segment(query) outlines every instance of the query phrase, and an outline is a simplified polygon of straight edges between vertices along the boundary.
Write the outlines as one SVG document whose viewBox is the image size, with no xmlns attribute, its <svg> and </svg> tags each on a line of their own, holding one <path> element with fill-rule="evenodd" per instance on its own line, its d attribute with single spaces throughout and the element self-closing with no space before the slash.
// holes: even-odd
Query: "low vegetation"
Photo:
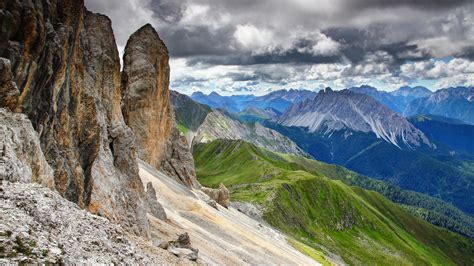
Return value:
<svg viewBox="0 0 474 266">
<path fill-rule="evenodd" d="M 388 200 L 379 193 L 348 185 L 350 180 L 361 177 L 345 169 L 302 158 L 279 154 L 262 149 L 243 141 L 217 140 L 210 143 L 197 145 L 194 149 L 194 153 L 199 181 L 205 186 L 216 187 L 221 181 L 229 188 L 232 200 L 244 201 L 260 205 L 264 208 L 263 219 L 289 235 L 298 243 L 293 245 L 306 253 L 311 252 L 312 256 L 319 257 L 318 252 L 339 254 L 346 263 L 357 264 L 370 261 L 374 264 L 415 264 L 419 265 L 432 264 L 450 265 L 455 264 L 474 264 L 474 245 L 470 240 L 447 230 L 432 225 L 412 215 L 404 208 Z"/>
</svg>

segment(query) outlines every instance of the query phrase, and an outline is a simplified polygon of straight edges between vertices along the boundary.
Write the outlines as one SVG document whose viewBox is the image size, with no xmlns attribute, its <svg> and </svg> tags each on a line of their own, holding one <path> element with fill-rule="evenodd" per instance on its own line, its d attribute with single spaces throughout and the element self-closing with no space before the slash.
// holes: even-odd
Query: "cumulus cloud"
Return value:
<svg viewBox="0 0 474 266">
<path fill-rule="evenodd" d="M 474 58 L 474 3 L 470 0 L 322 0 L 315 1 L 301 0 L 245 0 L 233 1 L 211 0 L 131 0 L 127 1 L 105 0 L 86 0 L 86 7 L 93 11 L 103 13 L 111 17 L 120 52 L 125 46 L 128 36 L 145 23 L 150 23 L 156 27 L 161 37 L 168 46 L 172 60 L 172 84 L 185 90 L 207 87 L 213 89 L 221 88 L 227 90 L 234 88 L 239 92 L 245 92 L 246 82 L 260 82 L 253 87 L 268 89 L 280 86 L 296 86 L 297 82 L 320 82 L 342 87 L 362 82 L 371 83 L 387 83 L 391 86 L 416 82 L 421 79 L 434 80 L 440 86 L 462 82 L 472 84 L 472 72 L 466 72 Z M 463 66 L 455 68 L 455 63 Z"/>
</svg>

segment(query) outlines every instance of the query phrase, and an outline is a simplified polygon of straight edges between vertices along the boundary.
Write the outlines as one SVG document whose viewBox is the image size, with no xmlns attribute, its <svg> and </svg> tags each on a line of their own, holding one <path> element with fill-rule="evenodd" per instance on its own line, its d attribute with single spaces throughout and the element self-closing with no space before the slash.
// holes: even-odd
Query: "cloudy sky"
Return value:
<svg viewBox="0 0 474 266">
<path fill-rule="evenodd" d="M 262 94 L 268 91 L 284 88 L 304 88 L 314 90 L 328 86 L 338 89 L 365 84 L 369 84 L 384 90 L 392 90 L 404 85 L 424 85 L 433 90 L 444 87 L 463 85 L 474 85 L 474 1 L 469 0 L 215 0 L 85 0 L 88 10 L 105 14 L 111 18 L 120 52 L 122 51 L 130 34 L 146 23 L 152 23 L 167 46 L 171 57 L 171 85 L 173 89 L 189 94 L 195 91 L 217 91 L 223 94 Z"/>
</svg>

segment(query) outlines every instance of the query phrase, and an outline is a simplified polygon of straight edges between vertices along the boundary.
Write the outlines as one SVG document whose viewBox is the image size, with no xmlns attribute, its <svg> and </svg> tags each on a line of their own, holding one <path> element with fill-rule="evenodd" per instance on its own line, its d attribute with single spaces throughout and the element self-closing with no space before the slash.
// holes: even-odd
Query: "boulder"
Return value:
<svg viewBox="0 0 474 266">
<path fill-rule="evenodd" d="M 220 183 L 220 184 L 218 189 L 214 189 L 205 187 L 203 187 L 200 189 L 212 199 L 222 206 L 226 208 L 228 208 L 230 204 L 230 194 L 227 188 L 225 187 L 223 183 Z"/>
<path fill-rule="evenodd" d="M 165 245 L 168 251 L 180 258 L 184 258 L 188 259 L 192 261 L 196 261 L 198 258 L 198 254 L 199 250 L 192 247 L 191 244 L 189 234 L 185 233 L 180 235 L 176 241 L 171 241 L 166 244 L 168 245 Z"/>
</svg>

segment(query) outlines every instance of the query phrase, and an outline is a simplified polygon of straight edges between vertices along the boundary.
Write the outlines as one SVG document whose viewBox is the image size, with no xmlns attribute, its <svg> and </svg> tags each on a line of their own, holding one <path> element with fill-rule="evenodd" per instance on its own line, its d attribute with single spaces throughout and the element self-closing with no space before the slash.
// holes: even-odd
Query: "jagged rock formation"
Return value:
<svg viewBox="0 0 474 266">
<path fill-rule="evenodd" d="M 197 180 L 194 165 L 194 160 L 187 141 L 186 137 L 180 133 L 178 129 L 172 128 L 172 133 L 169 139 L 167 140 L 166 145 L 164 152 L 164 156 L 161 161 L 160 170 L 172 177 L 183 184 L 190 188 L 200 188 L 201 186 Z"/>
<path fill-rule="evenodd" d="M 221 184 L 220 182 L 219 188 L 217 189 L 202 187 L 202 191 L 212 199 L 223 207 L 228 208 L 230 204 L 230 196 L 229 191 L 222 182 Z"/>
<path fill-rule="evenodd" d="M 149 23 L 132 34 L 127 43 L 123 59 L 124 67 L 122 74 L 123 98 L 124 103 L 122 108 L 126 123 L 130 126 L 136 135 L 139 147 L 139 157 L 154 166 L 159 167 L 161 161 L 164 156 L 164 152 L 167 141 L 171 134 L 172 125 L 169 89 L 169 66 L 168 62 L 169 58 L 167 49 L 155 30 Z"/>
<path fill-rule="evenodd" d="M 0 107 L 0 181 L 5 180 L 13 182 L 36 182 L 50 188 L 54 188 L 54 182 L 53 171 L 45 159 L 41 149 L 38 136 L 27 117 L 23 114 L 18 114 L 12 113 Z"/>
<path fill-rule="evenodd" d="M 18 103 L 19 97 L 19 91 L 14 81 L 13 80 L 13 76 L 11 71 L 10 60 L 0 57 L 0 107 L 4 107 L 14 111 Z"/>
<path fill-rule="evenodd" d="M 154 28 L 149 23 L 133 33 L 126 45 L 124 57 L 124 69 L 122 73 L 122 91 L 124 104 L 122 108 L 126 122 L 132 129 L 137 137 L 139 148 L 139 157 L 156 168 L 162 170 L 188 187 L 200 188 L 195 176 L 193 159 L 184 136 L 180 135 L 175 126 L 174 118 L 170 104 L 168 51 L 165 45 Z"/>
<path fill-rule="evenodd" d="M 66 200 L 56 192 L 33 183 L 17 183 L 5 182 L 3 186 L 3 191 L 0 197 L 0 265 L 23 264 L 84 264 L 88 265 L 103 264 L 150 265 L 173 264 L 180 265 L 188 262 L 177 258 L 168 252 L 154 246 L 149 242 L 126 233 L 123 228 L 102 217 L 97 216 L 81 209 L 75 204 Z"/>
<path fill-rule="evenodd" d="M 1 5 L 0 19 L 2 26 L 0 37 L 0 55 L 10 60 L 13 79 L 20 92 L 17 110 L 27 114 L 39 136 L 46 159 L 54 170 L 55 185 L 59 193 L 80 206 L 110 219 L 119 221 L 137 234 L 148 235 L 148 222 L 145 212 L 143 186 L 138 176 L 133 132 L 124 124 L 120 106 L 120 63 L 110 20 L 104 16 L 86 12 L 83 1 L 71 0 L 62 1 L 3 1 Z"/>
<path fill-rule="evenodd" d="M 277 152 L 307 156 L 294 142 L 277 132 L 261 125 L 260 123 L 246 124 L 232 118 L 221 110 L 213 110 L 206 118 L 202 125 L 199 128 L 193 140 L 193 145 L 199 143 L 207 143 L 217 139 L 222 139 L 237 140 L 242 139 L 261 147 Z"/>
<path fill-rule="evenodd" d="M 280 123 L 286 126 L 293 126 L 307 128 L 309 132 L 321 132 L 328 135 L 332 132 L 347 129 L 367 133 L 373 133 L 379 138 L 400 148 L 416 148 L 422 145 L 435 148 L 434 146 L 422 132 L 416 128 L 402 116 L 396 113 L 367 95 L 363 94 L 355 93 L 349 90 L 333 91 L 329 88 L 319 92 L 314 100 L 308 100 L 294 104 L 283 114 L 279 120 Z"/>
<path fill-rule="evenodd" d="M 166 213 L 164 209 L 161 204 L 157 201 L 156 192 L 151 182 L 147 182 L 146 193 L 146 198 L 148 206 L 149 212 L 150 213 L 154 216 L 159 219 L 164 220 L 166 219 Z"/>
</svg>

